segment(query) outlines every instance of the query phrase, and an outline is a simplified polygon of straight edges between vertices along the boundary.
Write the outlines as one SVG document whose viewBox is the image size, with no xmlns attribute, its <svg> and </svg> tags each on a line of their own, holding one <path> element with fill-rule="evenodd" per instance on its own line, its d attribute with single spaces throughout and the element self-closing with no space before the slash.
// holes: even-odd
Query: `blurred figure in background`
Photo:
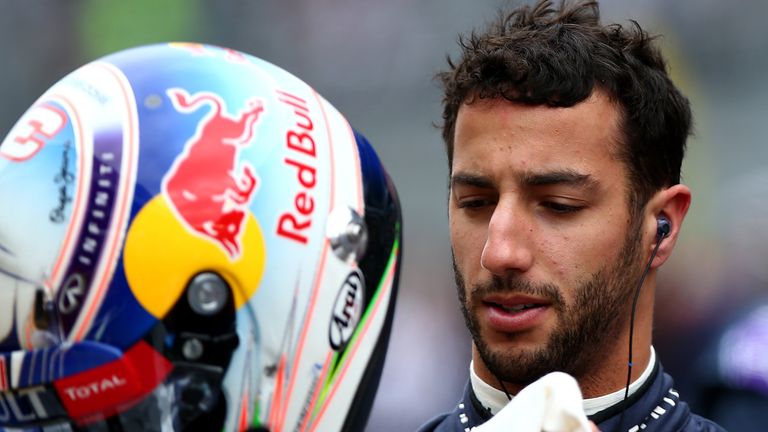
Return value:
<svg viewBox="0 0 768 432">
<path fill-rule="evenodd" d="M 723 223 L 723 246 L 727 253 L 723 256 L 727 266 L 721 282 L 723 295 L 718 311 L 722 316 L 718 319 L 713 338 L 697 363 L 691 385 L 696 398 L 693 403 L 701 413 L 708 416 L 729 430 L 743 432 L 758 432 L 766 430 L 765 415 L 768 410 L 768 224 L 766 218 L 768 211 L 768 170 L 763 169 L 740 176 L 727 183 L 717 192 L 725 210 L 720 216 Z"/>
<path fill-rule="evenodd" d="M 766 429 L 764 416 L 768 409 L 768 298 L 756 299 L 757 303 L 743 308 L 736 313 L 734 318 L 726 325 L 716 343 L 705 352 L 696 369 L 694 392 L 697 396 L 694 404 L 701 413 L 716 421 L 728 430 L 743 432 L 760 432 Z"/>
</svg>

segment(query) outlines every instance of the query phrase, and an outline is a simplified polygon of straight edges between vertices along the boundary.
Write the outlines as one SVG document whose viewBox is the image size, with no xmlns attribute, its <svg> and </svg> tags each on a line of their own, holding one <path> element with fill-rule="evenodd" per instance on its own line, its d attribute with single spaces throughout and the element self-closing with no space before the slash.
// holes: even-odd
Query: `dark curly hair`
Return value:
<svg viewBox="0 0 768 432">
<path fill-rule="evenodd" d="M 628 168 L 630 185 L 629 198 L 631 211 L 639 211 L 657 190 L 680 182 L 680 170 L 692 119 L 689 101 L 679 91 L 668 76 L 664 59 L 650 36 L 634 20 L 626 27 L 616 24 L 604 26 L 600 23 L 598 2 L 594 1 L 562 1 L 557 9 L 550 0 L 540 0 L 533 6 L 523 6 L 511 11 L 500 11 L 497 19 L 481 32 L 474 31 L 459 38 L 461 53 L 457 62 L 448 59 L 449 69 L 436 75 L 444 87 L 443 133 L 450 170 L 452 169 L 455 125 L 460 106 L 477 98 L 486 99 L 503 98 L 517 103 L 558 107 L 574 106 L 589 97 L 596 87 L 606 94 L 620 109 L 622 134 L 619 155 Z"/>
</svg>

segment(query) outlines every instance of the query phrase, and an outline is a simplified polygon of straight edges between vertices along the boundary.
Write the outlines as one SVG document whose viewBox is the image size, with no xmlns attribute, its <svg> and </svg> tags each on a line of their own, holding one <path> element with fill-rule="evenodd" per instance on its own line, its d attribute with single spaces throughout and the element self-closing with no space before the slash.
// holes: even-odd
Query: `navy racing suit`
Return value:
<svg viewBox="0 0 768 432">
<path fill-rule="evenodd" d="M 588 417 L 603 432 L 623 431 L 634 432 L 664 432 L 671 431 L 692 432 L 696 431 L 717 432 L 726 431 L 713 422 L 691 412 L 687 403 L 680 399 L 679 394 L 673 389 L 673 380 L 663 369 L 657 359 L 650 378 L 634 393 L 628 399 Z M 469 432 L 473 427 L 481 425 L 492 417 L 491 413 L 481 405 L 468 382 L 461 400 L 452 412 L 437 416 L 419 428 L 418 432 Z M 514 425 L 510 425 L 512 431 Z"/>
</svg>

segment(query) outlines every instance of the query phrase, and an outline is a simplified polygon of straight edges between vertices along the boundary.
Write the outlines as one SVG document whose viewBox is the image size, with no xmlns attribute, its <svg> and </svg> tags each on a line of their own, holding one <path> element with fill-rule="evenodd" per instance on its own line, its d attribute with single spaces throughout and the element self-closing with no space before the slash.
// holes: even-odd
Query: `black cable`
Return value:
<svg viewBox="0 0 768 432">
<path fill-rule="evenodd" d="M 497 380 L 502 389 L 509 401 L 511 401 L 512 398 L 510 394 L 507 390 L 503 382 L 499 377 L 494 374 L 494 376 Z"/>
<path fill-rule="evenodd" d="M 629 396 L 629 388 L 631 384 L 633 344 L 634 324 L 636 312 L 636 308 L 642 286 L 651 267 L 653 259 L 654 259 L 663 240 L 667 234 L 666 232 L 660 232 L 656 244 L 641 276 L 634 295 L 630 319 L 628 353 L 628 358 L 627 379 L 624 398 L 622 403 L 624 404 L 618 425 L 621 431 L 623 428 L 623 424 L 626 407 L 626 403 Z"/>
</svg>

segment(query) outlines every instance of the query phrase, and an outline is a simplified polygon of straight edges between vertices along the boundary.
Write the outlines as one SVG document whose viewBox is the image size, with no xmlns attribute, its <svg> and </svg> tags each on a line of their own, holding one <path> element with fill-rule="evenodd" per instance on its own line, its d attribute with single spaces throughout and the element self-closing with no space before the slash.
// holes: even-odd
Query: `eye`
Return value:
<svg viewBox="0 0 768 432">
<path fill-rule="evenodd" d="M 552 201 L 546 201 L 542 203 L 542 206 L 554 213 L 561 214 L 568 214 L 577 212 L 583 209 L 586 206 L 580 205 L 573 205 L 565 204 L 560 202 Z"/>
<path fill-rule="evenodd" d="M 469 199 L 462 199 L 457 202 L 457 206 L 461 209 L 467 209 L 472 210 L 477 209 L 481 209 L 485 207 L 494 205 L 495 201 L 489 199 L 481 198 L 473 198 Z"/>
</svg>

